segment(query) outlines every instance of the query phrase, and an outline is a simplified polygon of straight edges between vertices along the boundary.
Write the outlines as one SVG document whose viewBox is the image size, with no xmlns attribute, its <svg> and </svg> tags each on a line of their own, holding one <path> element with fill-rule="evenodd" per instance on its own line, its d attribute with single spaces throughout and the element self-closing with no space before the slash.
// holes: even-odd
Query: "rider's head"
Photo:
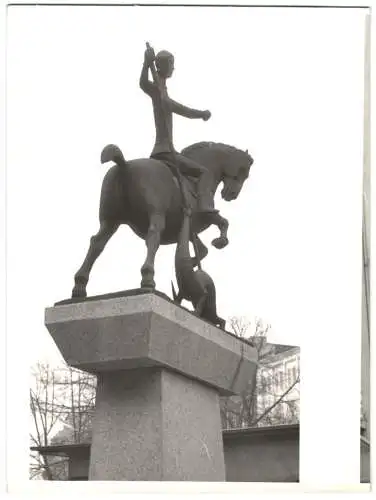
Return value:
<svg viewBox="0 0 376 500">
<path fill-rule="evenodd" d="M 162 78 L 167 78 L 171 77 L 174 70 L 174 57 L 169 51 L 161 50 L 156 56 L 155 62 L 158 73 Z"/>
</svg>

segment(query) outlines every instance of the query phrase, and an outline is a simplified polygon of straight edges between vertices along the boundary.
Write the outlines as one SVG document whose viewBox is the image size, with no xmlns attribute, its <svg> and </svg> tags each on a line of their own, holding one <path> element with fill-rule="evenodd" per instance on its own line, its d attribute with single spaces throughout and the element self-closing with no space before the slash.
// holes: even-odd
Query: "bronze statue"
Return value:
<svg viewBox="0 0 376 500">
<path fill-rule="evenodd" d="M 222 143 L 202 142 L 187 147 L 179 154 L 175 151 L 172 141 L 172 113 L 176 112 L 190 117 L 209 119 L 211 112 L 193 110 L 177 103 L 168 97 L 165 82 L 173 70 L 173 56 L 163 51 L 156 56 L 149 46 L 145 53 L 140 85 L 152 98 L 156 128 L 156 143 L 151 158 L 125 160 L 121 151 L 116 145 L 107 145 L 101 153 L 101 163 L 112 161 L 116 164 L 108 170 L 103 181 L 101 193 L 99 215 L 100 227 L 98 233 L 91 238 L 88 252 L 82 265 L 75 275 L 75 284 L 71 297 L 86 297 L 86 288 L 92 267 L 109 240 L 121 224 L 128 224 L 137 235 L 145 240 L 148 254 L 141 268 L 141 288 L 155 289 L 154 260 L 160 244 L 177 243 L 183 220 L 183 209 L 191 209 L 195 214 L 190 232 L 195 243 L 196 256 L 194 262 L 196 266 L 209 252 L 197 235 L 214 223 L 219 229 L 221 234 L 211 242 L 219 250 L 227 245 L 228 221 L 214 209 L 214 196 L 219 184 L 223 181 L 222 197 L 227 201 L 237 199 L 254 159 L 247 152 Z M 148 68 L 152 71 L 154 82 L 148 80 Z"/>
<path fill-rule="evenodd" d="M 177 244 L 175 255 L 175 268 L 176 278 L 179 289 L 177 294 L 172 283 L 172 290 L 174 301 L 180 305 L 183 298 L 193 304 L 195 314 L 202 318 L 223 329 L 225 326 L 225 320 L 217 316 L 216 305 L 216 291 L 214 283 L 211 277 L 201 267 L 201 263 L 192 258 L 189 249 L 189 242 L 192 241 L 194 246 L 196 242 L 196 235 L 193 234 L 191 228 L 192 210 L 190 208 L 182 210 L 184 213 L 182 226 Z M 197 263 L 198 269 L 194 270 Z"/>
</svg>

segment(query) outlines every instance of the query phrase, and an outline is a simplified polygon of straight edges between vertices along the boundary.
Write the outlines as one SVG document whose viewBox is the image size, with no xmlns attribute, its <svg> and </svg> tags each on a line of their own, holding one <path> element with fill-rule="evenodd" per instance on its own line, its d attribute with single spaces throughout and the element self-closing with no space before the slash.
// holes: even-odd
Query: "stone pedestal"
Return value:
<svg viewBox="0 0 376 500">
<path fill-rule="evenodd" d="M 225 481 L 225 472 L 219 404 L 219 396 L 237 394 L 249 384 L 254 374 L 257 358 L 256 350 L 247 343 L 205 322 L 167 300 L 153 293 L 146 293 L 142 295 L 93 300 L 61 305 L 46 309 L 45 324 L 67 363 L 72 366 L 96 374 L 98 378 L 96 409 L 93 426 L 89 480 L 152 480 Z"/>
</svg>

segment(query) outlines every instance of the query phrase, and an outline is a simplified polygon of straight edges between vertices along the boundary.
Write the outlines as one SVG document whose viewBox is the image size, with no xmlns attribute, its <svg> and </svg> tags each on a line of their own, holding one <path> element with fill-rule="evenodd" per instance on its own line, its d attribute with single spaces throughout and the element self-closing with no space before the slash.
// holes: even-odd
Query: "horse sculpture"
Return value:
<svg viewBox="0 0 376 500">
<path fill-rule="evenodd" d="M 72 292 L 72 297 L 86 297 L 86 288 L 93 264 L 102 252 L 109 240 L 121 224 L 128 224 L 134 232 L 146 242 L 147 252 L 146 260 L 141 268 L 141 288 L 155 289 L 154 263 L 157 250 L 161 244 L 177 243 L 183 220 L 183 211 L 182 194 L 171 168 L 163 162 L 153 159 L 137 159 L 126 161 L 120 149 L 113 145 L 107 145 L 102 152 L 101 163 L 112 161 L 116 164 L 110 168 L 104 178 L 101 192 L 99 216 L 100 226 L 98 233 L 91 238 L 88 252 L 82 265 L 74 277 L 75 285 Z M 211 173 L 211 183 L 207 187 L 214 204 L 214 196 L 219 184 L 223 181 L 222 198 L 227 201 L 236 200 L 247 177 L 254 159 L 246 152 L 225 144 L 210 142 L 200 142 L 187 147 L 181 152 L 206 167 Z M 215 224 L 220 231 L 220 235 L 212 241 L 212 245 L 219 249 L 225 247 L 228 243 L 227 235 L 228 221 L 216 212 L 195 218 L 192 232 L 197 253 L 196 257 L 200 262 L 209 251 L 196 234 Z M 187 202 L 194 213 L 196 205 L 195 184 L 194 179 L 185 179 L 184 186 Z"/>
</svg>

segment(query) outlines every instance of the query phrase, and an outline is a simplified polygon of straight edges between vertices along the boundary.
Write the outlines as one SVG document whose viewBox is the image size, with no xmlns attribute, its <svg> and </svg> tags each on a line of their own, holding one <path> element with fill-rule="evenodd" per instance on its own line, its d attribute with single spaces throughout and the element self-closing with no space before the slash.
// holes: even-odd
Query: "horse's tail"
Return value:
<svg viewBox="0 0 376 500">
<path fill-rule="evenodd" d="M 115 162 L 118 166 L 125 166 L 127 162 L 126 161 L 124 157 L 122 152 L 119 147 L 113 144 L 108 144 L 110 145 L 105 146 L 101 154 L 101 164 L 111 161 Z"/>
</svg>

